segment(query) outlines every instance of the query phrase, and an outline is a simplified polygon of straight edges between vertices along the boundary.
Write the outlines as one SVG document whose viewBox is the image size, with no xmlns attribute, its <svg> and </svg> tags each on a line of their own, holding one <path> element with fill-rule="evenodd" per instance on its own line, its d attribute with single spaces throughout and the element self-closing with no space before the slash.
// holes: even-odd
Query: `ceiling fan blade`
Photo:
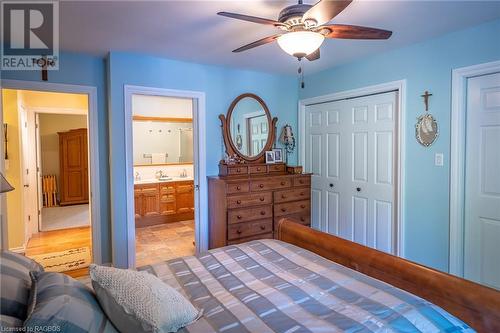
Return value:
<svg viewBox="0 0 500 333">
<path fill-rule="evenodd" d="M 318 60 L 320 57 L 320 48 L 317 49 L 317 50 L 310 54 L 305 57 L 307 60 L 311 61 Z"/>
<path fill-rule="evenodd" d="M 359 26 L 349 25 L 332 24 L 319 27 L 321 29 L 325 28 L 331 31 L 325 35 L 326 38 L 349 39 L 370 39 L 374 40 L 379 39 L 387 39 L 392 36 L 392 31 L 384 30 L 375 28 Z"/>
<path fill-rule="evenodd" d="M 312 20 L 316 21 L 317 26 L 322 25 L 330 21 L 347 7 L 353 0 L 320 0 L 303 15 L 302 21 L 304 22 L 307 20 Z"/>
<path fill-rule="evenodd" d="M 281 23 L 281 22 L 269 19 L 252 16 L 234 13 L 226 12 L 219 12 L 216 14 L 223 16 L 236 19 L 247 21 L 260 24 L 272 25 L 277 27 L 280 26 L 286 26 L 286 24 Z"/>
<path fill-rule="evenodd" d="M 259 46 L 273 42 L 280 36 L 282 35 L 278 34 L 277 35 L 269 36 L 256 41 L 243 46 L 232 51 L 233 52 L 240 52 L 248 50 Z"/>
</svg>

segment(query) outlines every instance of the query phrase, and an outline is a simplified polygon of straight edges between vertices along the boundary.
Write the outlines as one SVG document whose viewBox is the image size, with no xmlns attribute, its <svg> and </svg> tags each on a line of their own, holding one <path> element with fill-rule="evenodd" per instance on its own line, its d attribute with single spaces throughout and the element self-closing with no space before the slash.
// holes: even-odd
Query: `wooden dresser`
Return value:
<svg viewBox="0 0 500 333">
<path fill-rule="evenodd" d="M 275 171 L 278 165 L 264 165 L 257 165 L 239 166 L 223 172 L 232 176 L 214 176 L 208 178 L 209 194 L 209 248 L 215 248 L 245 242 L 250 240 L 266 238 L 273 238 L 277 222 L 284 217 L 288 217 L 305 225 L 310 226 L 310 203 L 311 189 L 310 185 L 311 179 L 309 174 L 288 174 L 284 172 L 284 168 L 279 167 L 279 171 Z"/>
</svg>

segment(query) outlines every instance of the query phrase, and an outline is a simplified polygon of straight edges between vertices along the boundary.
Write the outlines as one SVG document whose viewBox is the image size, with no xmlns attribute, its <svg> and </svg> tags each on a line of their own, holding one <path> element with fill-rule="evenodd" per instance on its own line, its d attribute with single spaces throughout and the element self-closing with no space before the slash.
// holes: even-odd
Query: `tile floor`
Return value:
<svg viewBox="0 0 500 333">
<path fill-rule="evenodd" d="M 183 256 L 195 255 L 195 247 L 193 243 L 194 239 L 194 220 L 184 221 L 164 224 L 140 228 L 136 228 L 136 267 L 138 267 Z"/>
</svg>

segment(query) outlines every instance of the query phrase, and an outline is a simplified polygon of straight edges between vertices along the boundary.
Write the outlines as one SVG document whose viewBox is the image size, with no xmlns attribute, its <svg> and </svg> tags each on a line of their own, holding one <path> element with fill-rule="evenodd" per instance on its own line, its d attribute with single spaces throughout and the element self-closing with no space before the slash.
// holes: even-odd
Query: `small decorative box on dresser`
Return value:
<svg viewBox="0 0 500 333">
<path fill-rule="evenodd" d="M 283 150 L 275 147 L 277 117 L 272 118 L 268 108 L 261 98 L 251 93 L 247 93 L 239 96 L 232 102 L 226 115 L 220 115 L 222 134 L 227 157 L 219 163 L 219 176 L 208 176 L 209 231 L 209 248 L 215 248 L 257 239 L 273 238 L 278 222 L 281 218 L 288 217 L 309 227 L 311 218 L 310 200 L 311 194 L 311 175 L 302 173 L 301 167 L 288 167 L 283 161 Z"/>
<path fill-rule="evenodd" d="M 310 174 L 295 174 L 266 172 L 265 174 L 256 173 L 239 176 L 217 176 L 209 177 L 208 183 L 209 189 L 209 232 L 210 238 L 209 247 L 214 248 L 244 242 L 255 239 L 272 238 L 279 219 L 289 217 L 305 225 L 310 225 L 310 197 L 311 193 L 310 180 Z M 262 166 L 268 170 L 275 165 Z"/>
</svg>

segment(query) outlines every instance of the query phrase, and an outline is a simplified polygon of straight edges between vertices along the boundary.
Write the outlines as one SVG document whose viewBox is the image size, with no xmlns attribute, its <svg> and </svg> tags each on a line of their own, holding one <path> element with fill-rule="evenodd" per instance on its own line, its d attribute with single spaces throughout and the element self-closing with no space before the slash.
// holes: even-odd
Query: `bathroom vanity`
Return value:
<svg viewBox="0 0 500 333">
<path fill-rule="evenodd" d="M 134 185 L 134 193 L 135 217 L 136 227 L 141 227 L 165 223 L 182 221 L 194 219 L 194 183 L 192 178 L 185 178 L 177 177 L 166 181 L 152 180 L 137 181 Z"/>
</svg>

